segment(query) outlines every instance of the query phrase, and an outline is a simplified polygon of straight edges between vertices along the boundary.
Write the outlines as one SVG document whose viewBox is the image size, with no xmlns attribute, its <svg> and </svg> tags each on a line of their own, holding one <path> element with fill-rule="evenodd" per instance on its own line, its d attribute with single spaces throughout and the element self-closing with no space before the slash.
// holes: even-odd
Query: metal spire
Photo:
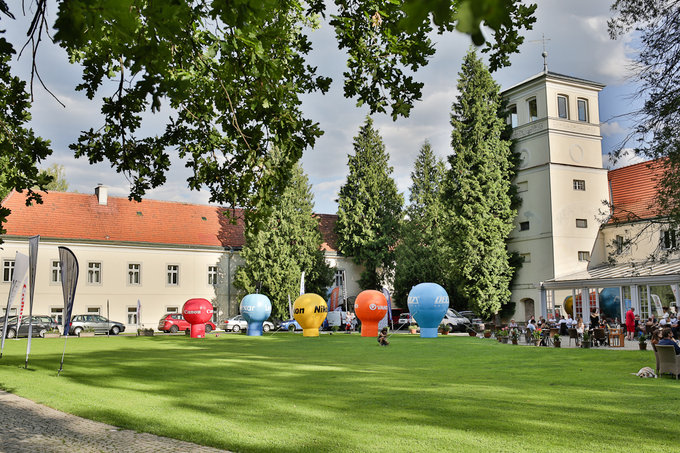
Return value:
<svg viewBox="0 0 680 453">
<path fill-rule="evenodd" d="M 542 34 L 542 38 L 541 40 L 537 40 L 529 41 L 531 43 L 536 43 L 541 42 L 542 44 L 542 54 L 541 54 L 543 58 L 543 71 L 546 75 L 548 72 L 547 58 L 548 54 L 546 50 L 546 41 L 550 41 L 549 37 L 546 39 L 544 34 Z"/>
</svg>

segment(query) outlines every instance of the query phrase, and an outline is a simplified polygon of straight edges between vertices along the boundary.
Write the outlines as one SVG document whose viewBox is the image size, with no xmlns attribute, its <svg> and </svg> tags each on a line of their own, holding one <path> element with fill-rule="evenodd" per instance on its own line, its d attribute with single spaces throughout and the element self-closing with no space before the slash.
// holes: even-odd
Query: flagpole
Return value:
<svg viewBox="0 0 680 453">
<path fill-rule="evenodd" d="M 65 356 L 66 344 L 68 337 L 68 332 L 70 329 L 70 321 L 68 324 L 68 329 L 66 329 L 65 341 L 62 355 L 60 365 L 60 367 L 58 371 L 58 375 L 59 377 L 62 370 L 63 370 L 64 356 Z"/>
</svg>

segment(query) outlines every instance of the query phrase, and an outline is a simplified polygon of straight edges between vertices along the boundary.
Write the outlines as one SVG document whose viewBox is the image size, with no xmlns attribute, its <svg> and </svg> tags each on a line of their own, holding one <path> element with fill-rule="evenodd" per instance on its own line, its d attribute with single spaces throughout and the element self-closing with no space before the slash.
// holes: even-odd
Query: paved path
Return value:
<svg viewBox="0 0 680 453">
<path fill-rule="evenodd" d="M 67 414 L 6 392 L 0 391 L 0 452 L 23 453 L 46 452 L 44 453 L 63 452 L 188 452 L 209 453 L 225 451 L 146 433 L 139 433 L 129 430 L 124 430 L 102 423 Z"/>
</svg>

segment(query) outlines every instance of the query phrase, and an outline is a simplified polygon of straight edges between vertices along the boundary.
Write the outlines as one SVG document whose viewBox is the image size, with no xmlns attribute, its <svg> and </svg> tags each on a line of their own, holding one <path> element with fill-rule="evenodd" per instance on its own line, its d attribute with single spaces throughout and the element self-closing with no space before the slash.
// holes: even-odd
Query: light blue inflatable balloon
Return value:
<svg viewBox="0 0 680 453">
<path fill-rule="evenodd" d="M 438 328 L 449 307 L 449 298 L 447 293 L 444 288 L 435 283 L 422 283 L 413 287 L 410 292 L 408 298 L 408 307 L 411 314 L 419 325 L 421 338 L 433 338 L 437 337 Z"/>
<path fill-rule="evenodd" d="M 248 323 L 247 334 L 249 336 L 261 336 L 262 332 L 263 322 L 271 315 L 272 306 L 268 297 L 262 294 L 248 294 L 241 300 L 240 309 L 241 314 Z"/>
</svg>

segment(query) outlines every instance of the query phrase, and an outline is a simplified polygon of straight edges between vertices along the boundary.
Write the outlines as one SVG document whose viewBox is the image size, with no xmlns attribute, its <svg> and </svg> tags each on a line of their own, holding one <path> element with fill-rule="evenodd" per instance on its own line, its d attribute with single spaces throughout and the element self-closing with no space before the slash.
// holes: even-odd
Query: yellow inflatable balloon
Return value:
<svg viewBox="0 0 680 453">
<path fill-rule="evenodd" d="M 319 337 L 319 328 L 327 316 L 327 305 L 325 300 L 317 294 L 302 294 L 295 300 L 293 308 L 295 319 L 303 329 L 303 336 L 310 337 Z"/>
</svg>

